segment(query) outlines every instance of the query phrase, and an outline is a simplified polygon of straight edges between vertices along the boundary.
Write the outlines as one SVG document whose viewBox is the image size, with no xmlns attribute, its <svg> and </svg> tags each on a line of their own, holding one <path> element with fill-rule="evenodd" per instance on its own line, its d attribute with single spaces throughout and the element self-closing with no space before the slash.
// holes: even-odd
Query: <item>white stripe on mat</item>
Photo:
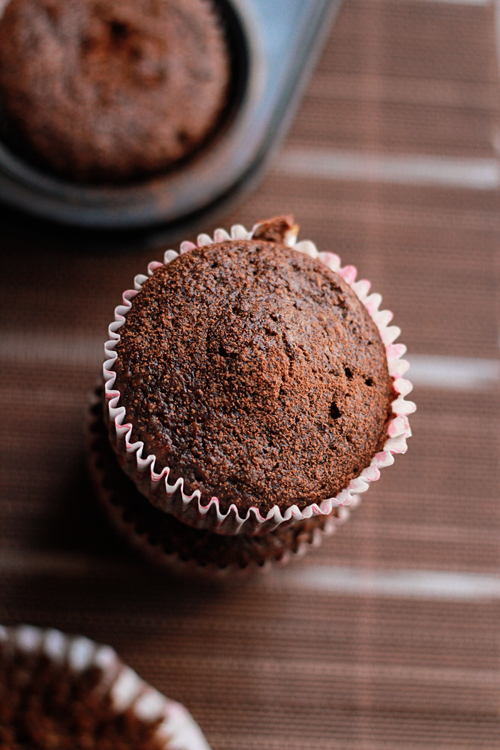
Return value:
<svg viewBox="0 0 500 750">
<path fill-rule="evenodd" d="M 89 336 L 77 335 L 52 334 L 43 332 L 39 334 L 21 332 L 19 333 L 3 333 L 0 339 L 0 359 L 6 362 L 30 365 L 40 363 L 83 366 L 88 365 L 93 365 L 97 367 L 104 361 L 104 332 L 102 338 L 97 339 Z"/>
<path fill-rule="evenodd" d="M 407 357 L 411 365 L 408 374 L 409 379 L 416 385 L 438 388 L 444 388 L 456 390 L 480 390 L 493 387 L 500 382 L 500 361 L 492 359 L 467 358 L 431 355 L 411 355 Z"/>
<path fill-rule="evenodd" d="M 356 152 L 327 149 L 290 147 L 283 152 L 277 162 L 276 171 L 288 175 L 335 180 L 356 180 L 381 182 L 398 184 L 437 185 L 474 189 L 496 189 L 500 187 L 500 164 L 496 159 L 486 158 L 468 158 L 419 155 L 402 155 Z"/>
<path fill-rule="evenodd" d="M 95 557 L 90 555 L 49 551 L 13 550 L 2 550 L 0 554 L 0 574 L 29 575 L 58 575 L 64 577 L 81 577 L 89 575 L 109 576 L 126 574 L 131 575 L 133 571 L 140 569 L 136 561 L 127 561 L 116 559 Z"/>
<path fill-rule="evenodd" d="M 485 6 L 489 6 L 492 0 L 418 0 L 422 2 L 441 3 L 457 5 Z M 405 2 L 407 0 L 402 0 Z M 414 0 L 410 0 L 413 2 Z"/>
<path fill-rule="evenodd" d="M 268 579 L 270 586 L 286 584 L 299 588 L 325 592 L 392 597 L 431 599 L 441 599 L 455 601 L 465 601 L 485 599 L 500 600 L 500 576 L 469 573 L 457 573 L 440 571 L 404 570 L 367 570 L 336 566 L 312 566 L 281 571 L 281 575 Z"/>
<path fill-rule="evenodd" d="M 256 584 L 274 588 L 288 587 L 323 592 L 392 597 L 448 600 L 453 601 L 490 600 L 500 600 L 500 576 L 440 571 L 405 570 L 368 570 L 348 567 L 324 565 L 276 570 L 273 575 L 254 578 Z M 142 566 L 137 561 L 96 557 L 82 554 L 19 550 L 3 550 L 0 554 L 0 574 L 41 576 L 52 575 L 68 578 L 77 578 L 91 575 L 116 577 L 142 575 Z"/>
</svg>

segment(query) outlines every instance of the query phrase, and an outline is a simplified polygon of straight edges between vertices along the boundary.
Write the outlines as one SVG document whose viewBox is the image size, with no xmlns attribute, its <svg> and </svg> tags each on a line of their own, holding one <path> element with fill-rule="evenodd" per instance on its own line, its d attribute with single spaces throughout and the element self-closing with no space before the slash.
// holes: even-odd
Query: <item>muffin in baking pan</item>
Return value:
<svg viewBox="0 0 500 750">
<path fill-rule="evenodd" d="M 76 183 L 121 183 L 161 173 L 188 157 L 206 142 L 217 126 L 227 101 L 231 70 L 230 56 L 218 6 L 211 0 L 8 0 L 0 20 L 0 80 L 1 130 L 7 143 L 34 163 Z"/>
</svg>

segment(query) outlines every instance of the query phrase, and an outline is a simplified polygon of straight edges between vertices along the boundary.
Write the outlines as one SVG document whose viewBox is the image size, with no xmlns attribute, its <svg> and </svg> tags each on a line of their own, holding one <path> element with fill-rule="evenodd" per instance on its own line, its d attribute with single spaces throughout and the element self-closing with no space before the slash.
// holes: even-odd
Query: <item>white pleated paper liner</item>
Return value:
<svg viewBox="0 0 500 750">
<path fill-rule="evenodd" d="M 320 516 L 263 534 L 255 535 L 220 535 L 208 530 L 194 528 L 152 506 L 139 491 L 133 482 L 120 468 L 117 457 L 110 444 L 103 416 L 103 405 L 100 395 L 97 391 L 91 401 L 87 425 L 89 466 L 96 493 L 110 521 L 127 543 L 154 564 L 176 574 L 213 579 L 234 579 L 282 566 L 302 557 L 309 551 L 320 546 L 324 538 L 333 534 L 337 527 L 345 522 L 354 506 L 334 508 L 330 516 Z"/>
<path fill-rule="evenodd" d="M 165 750 L 211 750 L 197 724 L 184 706 L 167 698 L 145 682 L 130 668 L 123 663 L 111 647 L 97 644 L 87 638 L 80 636 L 71 637 L 55 629 L 42 629 L 29 625 L 21 625 L 16 627 L 0 627 L 0 657 L 3 662 L 13 661 L 19 654 L 35 658 L 44 656 L 57 667 L 66 667 L 77 676 L 92 668 L 97 668 L 101 673 L 101 678 L 95 690 L 110 698 L 112 708 L 118 716 L 130 710 L 142 722 L 159 722 L 154 737 Z"/>
<path fill-rule="evenodd" d="M 119 330 L 132 306 L 132 301 L 149 276 L 136 275 L 134 289 L 123 293 L 123 304 L 115 308 L 115 320 L 109 327 L 109 339 L 105 346 L 106 359 L 103 369 L 111 441 L 120 458 L 124 470 L 134 481 L 141 492 L 157 507 L 196 527 L 210 529 L 220 534 L 266 533 L 284 523 L 292 523 L 319 515 L 330 515 L 334 507 L 351 505 L 354 496 L 366 491 L 371 483 L 380 477 L 380 469 L 393 463 L 395 454 L 407 452 L 406 440 L 411 434 L 408 417 L 416 408 L 413 402 L 404 399 L 412 389 L 412 384 L 402 377 L 410 365 L 400 357 L 407 351 L 405 345 L 394 343 L 400 334 L 399 327 L 389 325 L 393 316 L 389 310 L 380 310 L 381 296 L 376 293 L 370 294 L 370 282 L 364 280 L 356 281 L 357 272 L 353 265 L 342 267 L 339 256 L 328 252 L 319 252 L 314 244 L 309 241 L 295 242 L 295 237 L 291 236 L 285 241 L 290 247 L 319 260 L 344 279 L 364 305 L 377 327 L 386 349 L 389 373 L 397 396 L 392 403 L 392 415 L 387 428 L 387 439 L 382 450 L 375 455 L 367 468 L 334 498 L 326 498 L 320 504 L 314 503 L 301 510 L 295 505 L 282 511 L 277 504 L 264 515 L 254 506 L 242 514 L 234 503 L 223 513 L 217 497 L 202 499 L 199 489 L 188 495 L 184 492 L 184 478 L 178 478 L 173 485 L 169 483 L 170 467 L 165 467 L 159 474 L 155 470 L 156 456 L 145 456 L 143 441 L 132 442 L 132 425 L 128 422 L 125 407 L 120 405 L 120 392 L 114 388 L 116 377 L 113 367 L 116 356 L 115 347 L 120 338 Z M 205 234 L 198 235 L 198 247 L 229 240 L 252 239 L 254 228 L 250 232 L 240 225 L 232 226 L 231 235 L 221 229 L 216 230 L 213 239 Z M 174 250 L 167 250 L 164 255 L 164 265 L 179 256 Z M 182 242 L 179 253 L 188 252 L 196 247 L 192 242 Z M 161 264 L 153 261 L 147 269 L 150 277 Z"/>
</svg>

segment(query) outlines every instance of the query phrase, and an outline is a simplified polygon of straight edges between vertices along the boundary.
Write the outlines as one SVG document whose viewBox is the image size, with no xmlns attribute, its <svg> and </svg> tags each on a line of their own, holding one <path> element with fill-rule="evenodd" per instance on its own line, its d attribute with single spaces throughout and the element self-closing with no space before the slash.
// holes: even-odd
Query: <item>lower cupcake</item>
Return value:
<svg viewBox="0 0 500 750">
<path fill-rule="evenodd" d="M 107 427 L 104 420 L 101 392 L 99 387 L 89 411 L 88 429 L 90 470 L 97 494 L 111 521 L 125 539 L 151 561 L 175 572 L 221 577 L 237 573 L 241 574 L 283 565 L 295 558 L 301 557 L 310 549 L 320 545 L 323 537 L 331 535 L 337 526 L 347 519 L 350 512 L 349 508 L 336 507 L 330 515 L 315 516 L 288 526 L 283 525 L 268 534 L 253 535 L 243 533 L 231 536 L 223 535 L 190 526 L 153 506 L 139 491 L 133 481 L 124 473 L 110 444 Z"/>
<path fill-rule="evenodd" d="M 0 747 L 12 750 L 152 750 L 210 750 L 197 724 L 182 705 L 168 699 L 150 686 L 120 660 L 111 647 L 98 645 L 85 637 L 70 637 L 56 630 L 44 630 L 24 625 L 11 628 L 0 627 Z"/>
</svg>

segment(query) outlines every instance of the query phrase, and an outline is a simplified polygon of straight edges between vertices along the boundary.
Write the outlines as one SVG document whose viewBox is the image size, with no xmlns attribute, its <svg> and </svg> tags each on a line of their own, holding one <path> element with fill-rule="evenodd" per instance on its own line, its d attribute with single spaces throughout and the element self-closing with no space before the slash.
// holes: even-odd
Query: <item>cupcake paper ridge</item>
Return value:
<svg viewBox="0 0 500 750">
<path fill-rule="evenodd" d="M 285 541 L 273 545 L 271 553 L 262 555 L 261 548 L 252 555 L 252 550 L 241 556 L 237 553 L 233 560 L 227 550 L 220 559 L 203 562 L 197 555 L 186 557 L 186 548 L 181 542 L 180 546 L 170 545 L 168 550 L 164 547 L 160 536 L 150 532 L 156 528 L 154 524 L 144 523 L 137 514 L 131 513 L 126 501 L 128 496 L 126 489 L 117 487 L 113 474 L 113 466 L 109 464 L 100 442 L 103 435 L 102 429 L 107 430 L 101 420 L 104 407 L 100 394 L 101 389 L 97 387 L 96 391 L 90 396 L 87 427 L 89 469 L 99 502 L 111 523 L 126 542 L 151 563 L 176 575 L 221 581 L 246 578 L 256 573 L 266 573 L 304 556 L 308 551 L 321 545 L 323 539 L 333 535 L 338 527 L 347 522 L 351 512 L 360 502 L 360 496 L 354 496 L 350 507 L 336 507 L 330 516 L 316 516 L 320 524 L 309 530 L 301 528 L 297 537 L 289 544 Z M 134 483 L 129 480 L 134 492 L 139 492 Z M 258 535 L 259 540 L 273 534 Z M 113 451 L 113 458 L 117 463 L 117 457 Z M 124 504 L 117 499 L 126 499 Z M 150 502 L 144 497 L 144 504 Z M 121 470 L 117 465 L 116 469 L 121 474 Z M 161 514 L 167 517 L 171 514 Z"/>
<path fill-rule="evenodd" d="M 112 706 L 119 714 L 130 708 L 138 719 L 145 721 L 160 721 L 155 737 L 165 743 L 165 750 L 211 750 L 197 724 L 184 706 L 167 698 L 140 678 L 137 673 L 125 664 L 111 647 L 98 644 L 83 636 L 69 636 L 56 629 L 43 629 L 30 625 L 7 627 L 0 625 L 0 643 L 3 647 L 3 658 L 14 659 L 17 653 L 45 656 L 55 664 L 66 665 L 75 675 L 92 667 L 98 667 L 102 672 L 102 677 L 95 689 L 110 696 Z"/>
<path fill-rule="evenodd" d="M 146 281 L 158 267 L 195 248 L 231 239 L 251 240 L 257 224 L 249 232 L 241 225 L 234 225 L 229 233 L 223 229 L 216 229 L 213 240 L 208 234 L 198 234 L 197 245 L 187 241 L 180 243 L 180 253 L 170 249 L 165 252 L 163 263 L 154 260 L 148 266 L 148 275 L 138 274 L 134 280 L 134 288 L 124 292 L 122 296 L 123 304 L 115 307 L 115 320 L 109 325 L 109 339 L 105 345 L 106 359 L 103 366 L 104 387 L 108 410 L 111 440 L 124 462 L 123 468 L 134 480 L 141 491 L 159 508 L 194 526 L 212 529 L 225 534 L 235 534 L 244 531 L 267 532 L 281 524 L 310 518 L 314 515 L 329 515 L 335 506 L 350 506 L 355 496 L 367 491 L 370 483 L 379 479 L 380 469 L 393 464 L 395 454 L 405 453 L 407 449 L 406 441 L 411 435 L 408 417 L 416 408 L 414 403 L 405 399 L 413 387 L 410 381 L 402 377 L 409 368 L 409 363 L 401 358 L 406 351 L 405 345 L 394 343 L 401 333 L 400 328 L 390 324 L 394 315 L 388 310 L 379 310 L 383 298 L 377 293 L 370 293 L 371 285 L 366 279 L 356 281 L 357 269 L 351 265 L 342 267 L 340 258 L 336 253 L 318 251 L 315 244 L 309 240 L 296 241 L 295 235 L 285 239 L 285 244 L 320 261 L 343 278 L 363 304 L 377 327 L 386 351 L 389 374 L 393 381 L 393 388 L 398 395 L 391 405 L 393 416 L 389 422 L 387 430 L 388 437 L 382 450 L 373 457 L 371 463 L 334 498 L 327 498 L 319 504 L 314 503 L 301 510 L 294 504 L 283 512 L 276 504 L 264 517 L 256 506 L 252 507 L 242 516 L 235 504 L 231 504 L 226 513 L 221 513 L 218 497 L 213 497 L 203 506 L 200 490 L 195 490 L 190 496 L 184 493 L 184 479 L 180 478 L 171 486 L 168 481 L 171 468 L 165 467 L 159 475 L 153 470 L 156 460 L 153 455 L 143 458 L 144 443 L 140 441 L 131 442 L 132 425 L 126 422 L 126 408 L 119 405 L 120 392 L 114 388 L 116 377 L 113 367 L 117 357 L 115 347 L 120 338 L 119 330 L 132 306 L 132 301 Z"/>
</svg>

